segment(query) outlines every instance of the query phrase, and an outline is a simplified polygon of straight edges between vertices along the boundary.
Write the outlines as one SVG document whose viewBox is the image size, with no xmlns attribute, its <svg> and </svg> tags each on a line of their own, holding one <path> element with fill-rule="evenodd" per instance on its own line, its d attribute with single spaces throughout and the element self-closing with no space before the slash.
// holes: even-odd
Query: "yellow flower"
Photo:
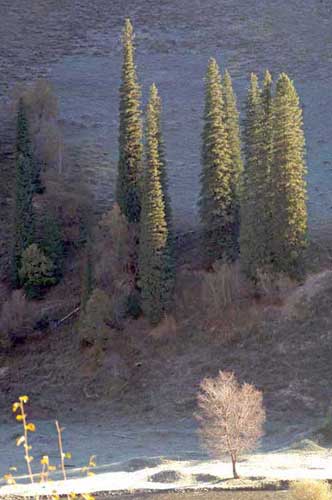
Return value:
<svg viewBox="0 0 332 500">
<path fill-rule="evenodd" d="M 20 396 L 19 399 L 21 402 L 26 403 L 30 400 L 29 399 L 27 395 L 22 395 L 24 396 Z"/>
<path fill-rule="evenodd" d="M 31 423 L 28 423 L 25 428 L 28 431 L 35 432 L 36 428 L 35 424 Z"/>
<path fill-rule="evenodd" d="M 12 409 L 13 413 L 14 413 L 19 409 L 20 405 L 20 403 L 19 402 L 15 402 L 14 404 L 13 402 Z"/>
<path fill-rule="evenodd" d="M 45 455 L 46 456 L 43 456 L 40 462 L 43 465 L 48 465 L 49 463 L 49 457 Z"/>
<path fill-rule="evenodd" d="M 93 495 L 89 494 L 82 494 L 82 496 L 84 499 L 85 500 L 95 500 L 95 497 Z"/>
<path fill-rule="evenodd" d="M 12 474 L 8 473 L 10 474 L 6 474 L 3 476 L 4 480 L 8 483 L 7 484 L 11 485 L 16 484 L 16 482 L 12 475 Z"/>
</svg>

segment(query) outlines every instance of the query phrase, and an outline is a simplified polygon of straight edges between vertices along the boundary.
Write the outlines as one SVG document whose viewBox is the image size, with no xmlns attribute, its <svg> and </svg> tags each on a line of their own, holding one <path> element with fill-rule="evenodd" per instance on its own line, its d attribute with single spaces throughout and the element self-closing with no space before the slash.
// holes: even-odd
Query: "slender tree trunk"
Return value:
<svg viewBox="0 0 332 500">
<path fill-rule="evenodd" d="M 231 458 L 232 462 L 233 475 L 234 479 L 238 479 L 239 477 L 239 476 L 236 469 L 236 458 L 232 456 Z"/>
</svg>

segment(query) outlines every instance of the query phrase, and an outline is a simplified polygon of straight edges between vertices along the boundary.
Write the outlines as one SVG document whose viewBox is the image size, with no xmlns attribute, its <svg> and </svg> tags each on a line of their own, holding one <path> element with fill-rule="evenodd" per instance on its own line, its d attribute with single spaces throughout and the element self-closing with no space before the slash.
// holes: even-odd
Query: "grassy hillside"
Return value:
<svg viewBox="0 0 332 500">
<path fill-rule="evenodd" d="M 98 9 L 86 0 L 74 2 L 35 1 L 32 8 L 21 1 L 0 0 L 0 12 L 6 13 L 6 22 L 0 27 L 0 41 L 3 48 L 0 55 L 1 79 L 0 94 L 7 95 L 9 85 L 46 76 L 53 82 L 59 95 L 66 139 L 70 146 L 71 155 L 77 166 L 82 166 L 101 207 L 110 206 L 114 189 L 117 148 L 117 123 L 120 50 L 119 35 L 124 18 L 129 15 L 134 22 L 136 33 L 138 70 L 146 99 L 148 86 L 155 80 L 164 100 L 166 145 L 169 152 L 171 192 L 179 225 L 186 221 L 194 224 L 198 191 L 201 120 L 203 109 L 203 78 L 209 56 L 215 56 L 224 68 L 226 64 L 234 79 L 235 88 L 242 104 L 248 76 L 251 71 L 263 72 L 267 67 L 275 74 L 285 70 L 296 81 L 304 107 L 308 153 L 311 226 L 325 232 L 330 216 L 330 194 L 332 182 L 332 154 L 329 131 L 332 126 L 330 113 L 332 70 L 331 58 L 332 46 L 331 23 L 332 9 L 329 0 L 295 0 L 291 3 L 284 0 L 269 2 L 254 0 L 192 2 L 188 0 L 159 2 L 145 0 L 113 1 L 98 1 Z"/>
</svg>

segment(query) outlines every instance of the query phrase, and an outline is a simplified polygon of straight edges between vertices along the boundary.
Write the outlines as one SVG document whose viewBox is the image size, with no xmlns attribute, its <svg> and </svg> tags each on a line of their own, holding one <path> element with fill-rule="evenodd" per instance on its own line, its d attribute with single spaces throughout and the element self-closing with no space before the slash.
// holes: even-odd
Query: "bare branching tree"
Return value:
<svg viewBox="0 0 332 500">
<path fill-rule="evenodd" d="M 205 445 L 212 454 L 217 457 L 227 454 L 231 457 L 234 478 L 238 478 L 236 467 L 237 461 L 240 455 L 255 448 L 259 439 L 263 434 L 263 427 L 265 420 L 265 412 L 262 401 L 262 393 L 252 385 L 246 383 L 241 386 L 236 379 L 233 373 L 220 372 L 216 378 L 205 378 L 201 384 L 198 399 L 199 413 L 197 417 L 200 423 L 200 434 Z"/>
</svg>

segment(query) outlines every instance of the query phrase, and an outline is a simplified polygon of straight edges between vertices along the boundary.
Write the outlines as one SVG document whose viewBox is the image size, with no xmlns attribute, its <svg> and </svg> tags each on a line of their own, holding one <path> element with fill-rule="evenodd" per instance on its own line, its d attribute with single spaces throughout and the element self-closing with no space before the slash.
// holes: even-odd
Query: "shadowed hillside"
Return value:
<svg viewBox="0 0 332 500">
<path fill-rule="evenodd" d="M 209 56 L 215 56 L 223 66 L 227 65 L 234 79 L 235 88 L 242 106 L 244 92 L 250 70 L 262 73 L 267 66 L 274 72 L 287 71 L 296 81 L 304 107 L 308 153 L 310 211 L 312 227 L 319 228 L 328 224 L 331 207 L 329 200 L 332 181 L 332 149 L 330 143 L 331 116 L 327 111 L 331 105 L 332 60 L 331 5 L 327 0 L 303 0 L 267 2 L 263 0 L 216 1 L 194 2 L 187 0 L 163 2 L 140 0 L 123 2 L 119 0 L 98 2 L 98 7 L 85 0 L 55 2 L 50 0 L 28 2 L 0 0 L 0 15 L 6 14 L 6 22 L 0 26 L 0 40 L 2 48 L 0 59 L 2 78 L 9 85 L 15 82 L 32 80 L 44 75 L 52 81 L 59 96 L 67 143 L 77 166 L 84 166 L 84 172 L 101 206 L 110 206 L 114 189 L 117 142 L 119 70 L 120 54 L 119 32 L 125 16 L 130 15 L 135 25 L 137 36 L 137 64 L 145 98 L 152 80 L 157 83 L 165 104 L 165 135 L 169 158 L 171 193 L 178 222 L 195 222 L 199 170 L 201 121 L 203 96 L 203 78 Z M 4 86 L 0 91 L 4 96 L 8 92 Z"/>
</svg>

